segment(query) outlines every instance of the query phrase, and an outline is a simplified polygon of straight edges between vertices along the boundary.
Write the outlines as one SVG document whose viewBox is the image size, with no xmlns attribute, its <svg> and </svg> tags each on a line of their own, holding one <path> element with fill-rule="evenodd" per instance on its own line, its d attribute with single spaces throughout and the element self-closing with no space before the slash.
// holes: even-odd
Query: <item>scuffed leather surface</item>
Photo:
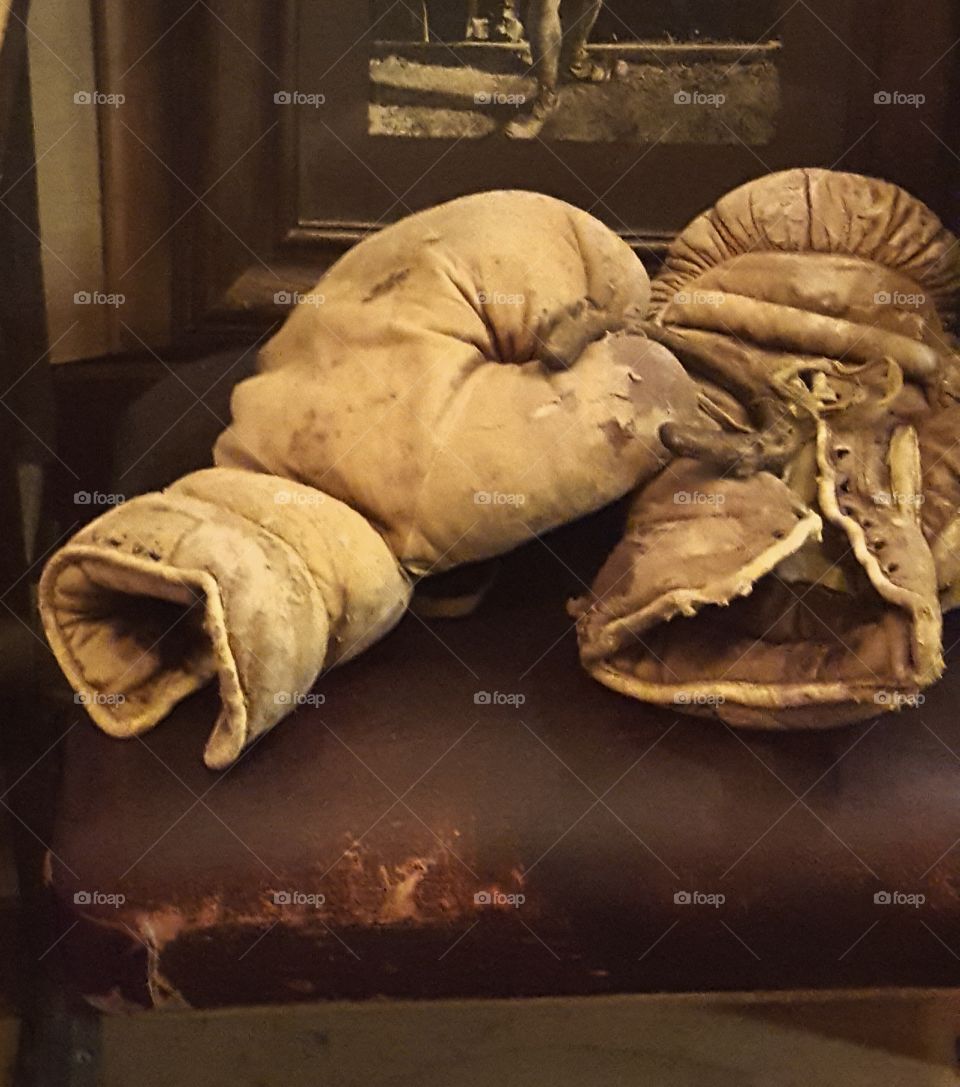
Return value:
<svg viewBox="0 0 960 1087">
<path fill-rule="evenodd" d="M 117 745 L 94 730 L 77 728 L 66 738 L 65 778 L 50 870 L 64 937 L 51 955 L 62 956 L 71 985 L 108 1009 L 137 1004 L 209 1006 L 342 998 L 508 995 L 957 984 L 960 966 L 940 941 L 955 949 L 960 903 L 957 796 L 960 789 L 957 624 L 947 617 L 952 668 L 918 708 L 839 731 L 796 734 L 745 733 L 622 697 L 602 687 L 578 667 L 575 633 L 557 602 L 584 591 L 598 552 L 614 546 L 620 519 L 607 513 L 509 557 L 495 591 L 472 620 L 422 622 L 411 615 L 374 651 L 320 679 L 323 705 L 305 706 L 213 782 L 194 755 L 215 700 L 200 694 L 140 743 Z M 518 908 L 477 904 L 474 895 L 494 890 L 526 896 Z M 324 907 L 277 905 L 277 891 L 325 895 Z M 120 908 L 73 901 L 83 890 L 126 895 Z M 525 696 L 524 704 L 476 704 L 477 691 Z M 676 893 L 725 894 L 723 905 L 674 902 Z M 876 893 L 924 894 L 921 906 L 873 901 Z"/>
</svg>

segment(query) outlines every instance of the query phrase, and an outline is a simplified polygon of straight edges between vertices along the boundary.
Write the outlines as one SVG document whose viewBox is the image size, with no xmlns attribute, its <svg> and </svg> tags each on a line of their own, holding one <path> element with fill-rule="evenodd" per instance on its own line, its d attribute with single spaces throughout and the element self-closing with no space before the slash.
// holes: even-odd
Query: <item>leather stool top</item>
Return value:
<svg viewBox="0 0 960 1087">
<path fill-rule="evenodd" d="M 57 946 L 77 987 L 103 1007 L 184 1002 L 197 1006 L 379 996 L 462 996 L 817 987 L 956 985 L 960 979 L 960 681 L 959 622 L 947 622 L 948 674 L 919 707 L 866 724 L 817 734 L 736 733 L 722 724 L 644 706 L 596 685 L 580 668 L 565 600 L 582 592 L 618 534 L 615 509 L 530 545 L 508 558 L 490 595 L 468 619 L 427 621 L 412 615 L 363 657 L 321 678 L 312 699 L 219 776 L 203 768 L 200 752 L 218 705 L 210 690 L 193 697 L 143 740 L 113 741 L 82 720 L 67 736 L 63 790 L 50 874 L 66 934 Z"/>
</svg>

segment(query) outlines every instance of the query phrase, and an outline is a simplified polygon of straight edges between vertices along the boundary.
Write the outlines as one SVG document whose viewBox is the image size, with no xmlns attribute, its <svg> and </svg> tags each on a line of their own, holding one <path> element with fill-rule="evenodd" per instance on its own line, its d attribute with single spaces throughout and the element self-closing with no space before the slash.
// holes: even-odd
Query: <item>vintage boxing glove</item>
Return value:
<svg viewBox="0 0 960 1087">
<path fill-rule="evenodd" d="M 668 456 L 656 435 L 661 422 L 691 420 L 697 415 L 697 387 L 667 350 L 642 335 L 620 331 L 647 311 L 649 287 L 643 266 L 631 249 L 597 219 L 559 200 L 531 192 L 486 192 L 458 199 L 411 216 L 357 245 L 338 261 L 262 352 L 259 373 L 233 392 L 233 422 L 215 446 L 216 463 L 268 472 L 310 484 L 348 503 L 377 525 L 404 566 L 418 576 L 502 554 L 530 537 L 604 506 L 656 471 Z"/>
<path fill-rule="evenodd" d="M 954 552 L 960 509 L 956 453 L 958 361 L 945 327 L 960 294 L 960 248 L 929 209 L 894 185 L 854 175 L 818 170 L 794 170 L 760 179 L 731 192 L 679 234 L 653 286 L 654 311 L 647 331 L 676 353 L 711 402 L 721 430 L 668 423 L 660 436 L 679 458 L 637 494 L 626 536 L 597 580 L 594 595 L 575 603 L 583 662 L 600 681 L 644 700 L 714 714 L 732 724 L 757 727 L 826 727 L 909 704 L 941 673 L 941 607 L 953 606 L 960 569 Z"/>
<path fill-rule="evenodd" d="M 557 200 L 527 192 L 482 193 L 412 216 L 356 246 L 334 266 L 261 353 L 261 374 L 237 386 L 232 425 L 216 445 L 217 468 L 179 481 L 162 494 L 141 497 L 93 522 L 51 560 L 40 587 L 46 631 L 66 675 L 88 703 L 93 719 L 112 735 L 131 735 L 153 726 L 177 701 L 217 674 L 225 707 L 207 749 L 207 763 L 222 767 L 288 711 L 321 670 L 363 648 L 395 623 L 409 595 L 405 572 L 418 576 L 497 556 L 534 535 L 606 504 L 652 474 L 670 457 L 656 434 L 664 421 L 718 425 L 702 414 L 700 390 L 668 350 L 627 327 L 646 313 L 649 285 L 642 265 L 626 244 L 594 218 Z M 460 612 L 475 602 L 475 586 L 468 585 L 433 610 Z"/>
<path fill-rule="evenodd" d="M 136 736 L 155 726 L 177 703 L 215 677 L 219 683 L 222 707 L 203 757 L 210 768 L 229 766 L 246 746 L 292 710 L 323 669 L 352 658 L 391 628 L 403 614 L 410 596 L 410 583 L 380 535 L 360 515 L 332 497 L 277 477 L 226 469 L 211 469 L 186 476 L 161 493 L 142 495 L 104 514 L 80 531 L 46 566 L 39 587 L 40 609 L 47 636 L 59 663 L 95 722 L 111 736 Z"/>
</svg>

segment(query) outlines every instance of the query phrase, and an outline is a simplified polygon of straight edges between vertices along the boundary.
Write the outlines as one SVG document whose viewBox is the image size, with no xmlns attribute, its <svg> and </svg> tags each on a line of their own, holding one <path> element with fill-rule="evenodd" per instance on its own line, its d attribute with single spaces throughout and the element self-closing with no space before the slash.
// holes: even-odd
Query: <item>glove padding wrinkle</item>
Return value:
<svg viewBox="0 0 960 1087">
<path fill-rule="evenodd" d="M 331 497 L 277 477 L 217 468 L 188 475 L 163 492 L 137 497 L 92 521 L 49 561 L 39 585 L 40 608 L 47 636 L 61 667 L 97 725 L 114 737 L 138 736 L 156 725 L 178 702 L 218 676 L 222 708 L 203 757 L 210 768 L 227 767 L 251 743 L 291 711 L 324 669 L 351 658 L 392 628 L 402 615 L 410 597 L 410 583 L 378 533 L 357 514 Z"/>
</svg>

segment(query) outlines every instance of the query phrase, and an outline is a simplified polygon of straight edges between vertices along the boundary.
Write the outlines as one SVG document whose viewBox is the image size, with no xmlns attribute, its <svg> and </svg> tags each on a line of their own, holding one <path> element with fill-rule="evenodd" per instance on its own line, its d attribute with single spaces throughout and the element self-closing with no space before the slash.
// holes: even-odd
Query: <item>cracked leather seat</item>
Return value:
<svg viewBox="0 0 960 1087">
<path fill-rule="evenodd" d="M 326 675 L 285 727 L 265 736 L 224 773 L 209 772 L 194 756 L 211 714 L 211 691 L 182 703 L 162 729 L 121 745 L 92 727 L 76 727 L 65 739 L 62 796 L 48 873 L 64 936 L 56 947 L 76 988 L 99 1007 L 245 1004 L 379 996 L 464 996 L 655 991 L 957 985 L 958 925 L 960 722 L 955 712 L 960 670 L 954 666 L 919 706 L 886 721 L 813 734 L 746 734 L 624 697 L 597 684 L 578 666 L 576 636 L 563 602 L 583 591 L 622 529 L 623 509 L 612 508 L 508 556 L 497 586 L 469 620 L 425 620 L 410 613 L 387 639 L 359 660 Z M 948 615 L 943 645 L 955 662 L 960 627 Z M 164 396 L 182 395 L 171 381 Z"/>
</svg>

